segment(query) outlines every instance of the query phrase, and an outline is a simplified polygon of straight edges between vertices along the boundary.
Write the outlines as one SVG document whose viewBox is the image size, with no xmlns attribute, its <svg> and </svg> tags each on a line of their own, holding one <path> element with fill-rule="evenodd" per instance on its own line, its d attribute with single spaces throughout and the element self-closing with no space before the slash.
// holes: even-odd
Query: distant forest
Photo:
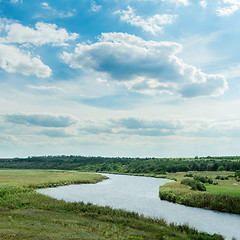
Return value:
<svg viewBox="0 0 240 240">
<path fill-rule="evenodd" d="M 60 155 L 62 156 L 46 156 L 22 158 L 4 158 L 0 159 L 0 168 L 27 169 L 48 169 L 71 170 L 76 170 L 94 172 L 105 172 L 126 173 L 139 174 L 144 173 L 163 174 L 167 172 L 176 172 L 199 171 L 233 171 L 240 170 L 240 156 L 218 157 L 210 157 L 212 156 L 205 157 L 185 158 L 147 158 L 109 157 L 97 157 L 71 156 Z"/>
</svg>

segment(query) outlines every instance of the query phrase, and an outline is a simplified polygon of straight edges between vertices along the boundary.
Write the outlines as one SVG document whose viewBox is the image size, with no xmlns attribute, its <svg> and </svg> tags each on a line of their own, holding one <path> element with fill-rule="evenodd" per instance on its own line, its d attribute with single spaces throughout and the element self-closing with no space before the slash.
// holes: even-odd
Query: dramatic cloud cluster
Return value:
<svg viewBox="0 0 240 240">
<path fill-rule="evenodd" d="M 228 5 L 221 8 L 217 9 L 217 15 L 220 16 L 228 16 L 232 14 L 240 9 L 240 0 L 222 0 L 222 4 L 226 5 Z"/>
<path fill-rule="evenodd" d="M 126 85 L 129 90 L 146 94 L 154 94 L 164 92 L 175 94 L 179 94 L 185 98 L 203 96 L 216 96 L 222 94 L 227 88 L 227 83 L 224 77 L 220 75 L 208 74 L 203 73 L 200 69 L 185 63 L 177 55 L 181 50 L 182 46 L 174 42 L 165 42 L 147 41 L 133 35 L 121 33 L 103 33 L 97 43 L 89 44 L 78 44 L 73 53 L 63 52 L 62 59 L 73 68 L 78 68 L 89 72 L 89 70 L 104 74 L 108 80 L 115 80 L 122 84 Z"/>
<path fill-rule="evenodd" d="M 68 127 L 74 123 L 75 122 L 72 118 L 68 116 L 58 115 L 36 114 L 10 114 L 5 116 L 5 120 L 8 122 L 10 122 L 16 124 L 31 125 L 35 126 L 48 127 L 58 128 L 63 127 Z"/>
<path fill-rule="evenodd" d="M 126 22 L 134 26 L 141 27 L 144 31 L 149 32 L 153 33 L 151 34 L 156 34 L 157 32 L 161 32 L 163 29 L 163 25 L 170 24 L 172 24 L 173 20 L 177 17 L 174 15 L 165 14 L 161 15 L 157 14 L 153 16 L 146 19 L 145 19 L 140 16 L 136 15 L 133 9 L 129 6 L 128 5 L 128 10 L 119 10 L 114 13 L 120 15 L 121 20 Z"/>
</svg>

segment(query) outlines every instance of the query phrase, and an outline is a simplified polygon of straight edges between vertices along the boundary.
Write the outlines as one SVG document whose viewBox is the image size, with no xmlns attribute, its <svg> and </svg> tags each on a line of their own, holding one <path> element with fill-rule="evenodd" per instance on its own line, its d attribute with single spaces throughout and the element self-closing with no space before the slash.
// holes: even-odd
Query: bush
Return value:
<svg viewBox="0 0 240 240">
<path fill-rule="evenodd" d="M 240 170 L 236 170 L 235 174 L 235 178 L 236 177 L 240 178 Z"/>
<path fill-rule="evenodd" d="M 185 174 L 184 177 L 193 177 L 193 174 L 191 173 L 187 174 Z"/>
<path fill-rule="evenodd" d="M 224 177 L 225 176 L 219 176 L 219 175 L 215 177 L 215 179 L 224 180 L 228 180 L 230 178 L 228 176 Z"/>
<path fill-rule="evenodd" d="M 198 176 L 196 175 L 192 178 L 194 178 L 194 180 L 204 183 L 207 183 L 212 184 L 213 182 L 212 178 L 209 178 L 205 176 Z"/>
<path fill-rule="evenodd" d="M 187 185 L 191 187 L 192 190 L 202 191 L 206 191 L 206 188 L 203 183 L 200 182 L 195 180 L 187 179 L 185 179 L 181 181 L 181 184 Z"/>
</svg>

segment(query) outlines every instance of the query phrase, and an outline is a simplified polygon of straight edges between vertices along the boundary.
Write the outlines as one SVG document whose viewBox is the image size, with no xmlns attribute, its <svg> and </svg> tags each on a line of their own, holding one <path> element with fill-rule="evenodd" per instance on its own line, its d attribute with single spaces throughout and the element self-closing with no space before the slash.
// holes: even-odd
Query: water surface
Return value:
<svg viewBox="0 0 240 240">
<path fill-rule="evenodd" d="M 110 178 L 108 179 L 96 184 L 89 184 L 73 185 L 54 188 L 42 189 L 36 190 L 39 192 L 58 199 L 62 199 L 69 202 L 80 201 L 87 203 L 92 203 L 101 206 L 105 206 L 137 212 L 146 216 L 156 218 L 162 218 L 169 222 L 173 222 L 179 224 L 186 224 L 199 230 L 207 232 L 211 234 L 218 233 L 226 237 L 226 239 L 231 239 L 234 237 L 240 240 L 240 216 L 236 215 L 197 208 L 189 207 L 160 200 L 158 194 L 159 186 L 171 181 L 171 180 L 155 178 L 122 175 L 104 174 Z"/>
</svg>

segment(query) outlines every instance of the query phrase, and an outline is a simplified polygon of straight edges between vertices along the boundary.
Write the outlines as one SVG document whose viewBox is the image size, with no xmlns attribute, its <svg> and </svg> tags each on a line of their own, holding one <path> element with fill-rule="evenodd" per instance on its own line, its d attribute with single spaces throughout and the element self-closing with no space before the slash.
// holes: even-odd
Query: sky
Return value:
<svg viewBox="0 0 240 240">
<path fill-rule="evenodd" d="M 182 157 L 240 155 L 240 43 L 240 0 L 60 0 L 56 1 L 24 0 L 0 0 L 0 157 L 21 157 L 46 155 L 120 156 L 141 157 Z"/>
</svg>

